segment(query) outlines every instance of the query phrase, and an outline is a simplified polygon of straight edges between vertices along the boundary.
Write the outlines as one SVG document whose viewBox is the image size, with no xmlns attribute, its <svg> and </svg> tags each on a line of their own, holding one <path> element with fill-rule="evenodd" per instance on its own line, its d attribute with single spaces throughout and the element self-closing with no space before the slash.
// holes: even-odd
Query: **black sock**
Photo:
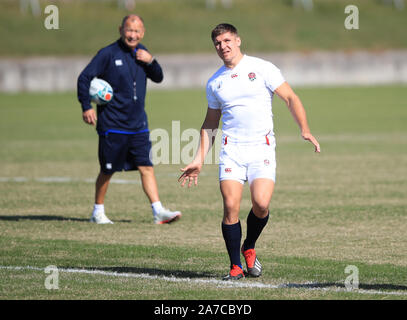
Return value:
<svg viewBox="0 0 407 320">
<path fill-rule="evenodd" d="M 255 244 L 263 229 L 267 223 L 268 222 L 269 214 L 264 218 L 259 218 L 254 214 L 252 208 L 247 218 L 247 236 L 244 242 L 244 250 L 250 249 L 254 249 L 255 245 Z"/>
<path fill-rule="evenodd" d="M 222 234 L 225 241 L 226 246 L 232 267 L 232 265 L 239 265 L 242 269 L 242 265 L 240 259 L 240 246 L 242 234 L 240 220 L 237 224 L 227 225 L 222 222 Z"/>
</svg>

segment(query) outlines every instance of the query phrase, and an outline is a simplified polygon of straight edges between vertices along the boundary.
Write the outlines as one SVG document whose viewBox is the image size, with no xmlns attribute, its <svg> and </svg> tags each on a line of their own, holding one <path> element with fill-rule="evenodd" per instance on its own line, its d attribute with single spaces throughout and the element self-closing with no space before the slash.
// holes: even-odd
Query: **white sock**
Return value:
<svg viewBox="0 0 407 320">
<path fill-rule="evenodd" d="M 154 216 L 159 213 L 162 209 L 163 207 L 160 201 L 158 201 L 151 204 L 151 205 L 153 213 Z"/>
<path fill-rule="evenodd" d="M 104 204 L 94 204 L 94 206 L 93 213 L 95 214 L 97 212 L 104 212 Z"/>
</svg>

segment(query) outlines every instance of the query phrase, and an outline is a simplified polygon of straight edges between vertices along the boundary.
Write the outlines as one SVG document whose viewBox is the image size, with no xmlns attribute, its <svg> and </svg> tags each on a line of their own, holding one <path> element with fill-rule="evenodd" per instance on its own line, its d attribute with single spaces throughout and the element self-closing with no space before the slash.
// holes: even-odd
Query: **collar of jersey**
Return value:
<svg viewBox="0 0 407 320">
<path fill-rule="evenodd" d="M 244 61 L 246 57 L 246 53 L 245 55 L 244 53 L 242 58 L 236 66 L 232 69 L 228 68 L 225 64 L 224 67 L 227 72 L 236 73 L 240 67 L 243 61 L 243 59 Z"/>
</svg>

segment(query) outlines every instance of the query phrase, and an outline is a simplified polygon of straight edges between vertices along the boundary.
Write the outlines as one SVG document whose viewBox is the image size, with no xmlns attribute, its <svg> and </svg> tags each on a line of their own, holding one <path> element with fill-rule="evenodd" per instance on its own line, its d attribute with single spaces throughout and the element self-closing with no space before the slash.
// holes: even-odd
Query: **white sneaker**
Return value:
<svg viewBox="0 0 407 320">
<path fill-rule="evenodd" d="M 103 211 L 96 211 L 98 212 L 93 212 L 92 216 L 90 220 L 90 222 L 93 222 L 97 224 L 113 224 L 113 222 L 109 219 L 107 217 Z"/>
<path fill-rule="evenodd" d="M 154 223 L 157 224 L 164 224 L 174 222 L 178 220 L 181 216 L 181 212 L 179 211 L 171 211 L 168 209 L 164 208 L 163 207 L 161 211 L 154 216 Z"/>
</svg>

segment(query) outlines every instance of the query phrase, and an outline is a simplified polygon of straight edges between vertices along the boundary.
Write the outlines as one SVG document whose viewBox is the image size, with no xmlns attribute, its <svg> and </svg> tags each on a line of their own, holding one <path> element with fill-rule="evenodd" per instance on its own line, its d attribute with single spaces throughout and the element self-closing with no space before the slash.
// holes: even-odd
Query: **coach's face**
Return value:
<svg viewBox="0 0 407 320">
<path fill-rule="evenodd" d="M 132 18 L 130 17 L 125 23 L 124 25 L 119 28 L 120 33 L 122 41 L 130 48 L 134 50 L 139 43 L 143 39 L 145 30 L 143 22 L 140 19 L 136 18 Z"/>
<path fill-rule="evenodd" d="M 216 37 L 214 41 L 214 45 L 219 56 L 224 62 L 227 66 L 228 65 L 232 64 L 235 59 L 241 55 L 240 47 L 241 43 L 241 39 L 237 35 L 227 32 Z"/>
</svg>

